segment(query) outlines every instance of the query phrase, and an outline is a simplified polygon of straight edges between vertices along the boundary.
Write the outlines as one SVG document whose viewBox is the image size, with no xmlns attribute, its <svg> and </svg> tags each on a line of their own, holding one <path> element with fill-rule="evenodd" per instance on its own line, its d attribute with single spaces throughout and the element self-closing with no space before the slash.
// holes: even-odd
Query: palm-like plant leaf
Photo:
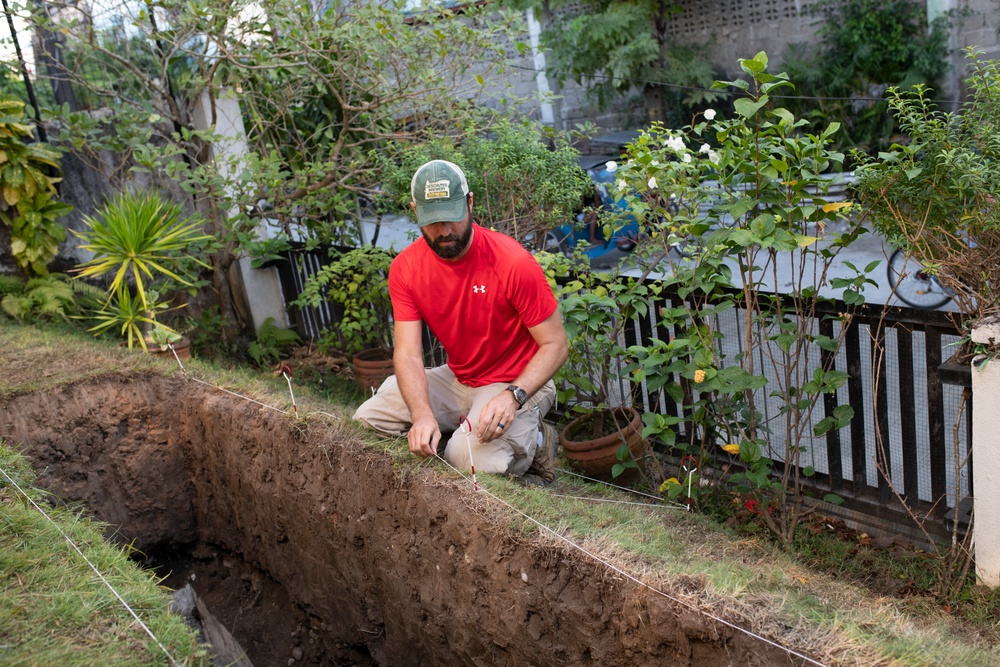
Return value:
<svg viewBox="0 0 1000 667">
<path fill-rule="evenodd" d="M 109 302 L 112 295 L 121 295 L 129 277 L 134 281 L 139 302 L 145 310 L 150 310 L 146 294 L 150 283 L 162 278 L 169 278 L 183 285 L 192 285 L 184 269 L 191 263 L 210 268 L 204 261 L 190 254 L 190 249 L 198 244 L 212 241 L 214 237 L 201 233 L 198 220 L 185 218 L 180 206 L 166 201 L 156 193 L 137 194 L 127 192 L 116 195 L 95 216 L 84 218 L 89 229 L 76 233 L 85 242 L 80 246 L 96 254 L 94 258 L 82 265 L 79 272 L 82 277 L 96 277 L 114 273 L 109 292 Z"/>
</svg>

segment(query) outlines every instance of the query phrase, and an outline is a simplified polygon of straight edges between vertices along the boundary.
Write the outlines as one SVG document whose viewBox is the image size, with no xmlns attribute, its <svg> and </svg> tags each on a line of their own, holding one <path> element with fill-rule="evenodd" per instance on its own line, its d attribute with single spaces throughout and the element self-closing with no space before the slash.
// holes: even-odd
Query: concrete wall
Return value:
<svg viewBox="0 0 1000 667">
<path fill-rule="evenodd" d="M 728 76 L 738 75 L 738 59 L 752 56 L 760 51 L 766 51 L 771 61 L 779 66 L 784 48 L 793 43 L 812 43 L 816 41 L 817 19 L 809 14 L 809 8 L 816 0 L 679 0 L 683 11 L 669 22 L 667 32 L 680 43 L 706 45 L 709 61 Z M 943 100 L 961 99 L 967 74 L 963 49 L 975 45 L 990 59 L 1000 58 L 1000 41 L 997 31 L 1000 26 L 1000 3 L 996 0 L 927 0 L 929 17 L 953 10 L 958 15 L 951 42 L 953 53 L 950 72 L 941 86 L 936 97 Z"/>
<path fill-rule="evenodd" d="M 679 44 L 702 46 L 709 62 L 727 79 L 740 75 L 738 60 L 765 50 L 775 68 L 780 68 L 781 56 L 787 46 L 794 43 L 812 44 L 816 41 L 817 21 L 808 11 L 814 0 L 678 0 L 682 11 L 667 22 L 667 34 Z M 929 16 L 933 17 L 942 12 L 954 11 L 959 15 L 952 36 L 951 70 L 935 96 L 942 100 L 961 100 L 964 96 L 964 79 L 969 75 L 963 51 L 968 46 L 977 46 L 989 60 L 1000 58 L 1000 0 L 927 0 Z M 582 87 L 568 81 L 562 88 L 551 82 L 552 91 L 562 97 L 555 102 L 555 128 L 564 130 L 572 128 L 576 123 L 588 121 L 610 131 L 635 128 L 642 125 L 644 115 L 641 94 L 623 101 L 614 108 L 602 111 L 596 108 Z M 581 4 L 573 3 L 551 13 L 546 28 L 581 10 Z M 530 72 L 524 79 L 523 86 L 531 85 L 533 78 Z M 531 69 L 532 63 L 526 59 L 518 65 Z"/>
</svg>

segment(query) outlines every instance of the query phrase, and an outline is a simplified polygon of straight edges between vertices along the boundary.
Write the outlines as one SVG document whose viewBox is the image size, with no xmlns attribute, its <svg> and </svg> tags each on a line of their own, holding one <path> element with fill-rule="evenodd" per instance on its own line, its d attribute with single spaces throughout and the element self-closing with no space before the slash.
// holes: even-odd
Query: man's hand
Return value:
<svg viewBox="0 0 1000 667">
<path fill-rule="evenodd" d="M 487 443 L 502 436 L 513 423 L 519 406 L 512 392 L 505 390 L 484 405 L 480 413 L 476 436 L 481 443 Z"/>
<path fill-rule="evenodd" d="M 441 433 L 435 418 L 431 416 L 415 420 L 410 429 L 407 436 L 409 448 L 413 454 L 424 457 L 435 456 L 441 437 Z"/>
</svg>

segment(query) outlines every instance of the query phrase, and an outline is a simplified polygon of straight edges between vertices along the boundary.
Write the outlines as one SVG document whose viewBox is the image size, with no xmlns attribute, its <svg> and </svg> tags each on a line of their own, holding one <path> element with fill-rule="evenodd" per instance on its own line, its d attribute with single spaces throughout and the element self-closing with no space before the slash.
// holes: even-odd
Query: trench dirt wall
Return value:
<svg viewBox="0 0 1000 667">
<path fill-rule="evenodd" d="M 198 384 L 152 374 L 116 377 L 65 387 L 48 395 L 23 395 L 0 403 L 0 435 L 24 445 L 40 476 L 40 485 L 65 499 L 83 502 L 95 516 L 117 528 L 114 539 L 144 548 L 205 542 L 236 553 L 283 588 L 290 600 L 323 628 L 320 644 L 335 656 L 340 647 L 361 644 L 379 665 L 675 665 L 791 665 L 787 655 L 647 591 L 567 545 L 512 529 L 486 498 L 428 466 L 395 465 L 391 457 L 321 422 L 300 420 Z"/>
</svg>

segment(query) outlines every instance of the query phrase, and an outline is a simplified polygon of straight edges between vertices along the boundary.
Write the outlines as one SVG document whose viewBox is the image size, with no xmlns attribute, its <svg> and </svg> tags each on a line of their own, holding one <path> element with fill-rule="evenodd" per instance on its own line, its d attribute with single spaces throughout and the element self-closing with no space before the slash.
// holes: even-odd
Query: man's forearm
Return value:
<svg viewBox="0 0 1000 667">
<path fill-rule="evenodd" d="M 401 394 L 409 410 L 412 422 L 427 416 L 433 417 L 433 412 L 430 404 L 426 374 L 422 359 L 397 355 L 394 359 L 394 369 Z"/>
<path fill-rule="evenodd" d="M 546 382 L 550 380 L 566 361 L 568 352 L 566 346 L 559 343 L 555 342 L 541 345 L 524 370 L 513 383 L 523 389 L 530 396 L 539 390 Z"/>
</svg>

